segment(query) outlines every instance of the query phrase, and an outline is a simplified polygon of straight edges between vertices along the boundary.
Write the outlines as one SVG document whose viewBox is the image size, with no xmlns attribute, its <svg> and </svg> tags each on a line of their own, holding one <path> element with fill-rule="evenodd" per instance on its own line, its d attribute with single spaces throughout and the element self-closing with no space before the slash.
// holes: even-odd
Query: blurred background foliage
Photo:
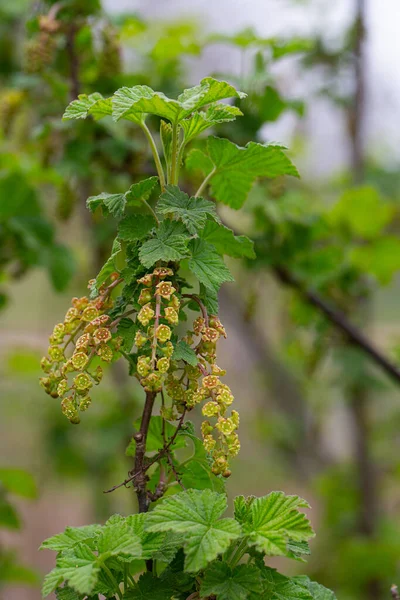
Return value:
<svg viewBox="0 0 400 600">
<path fill-rule="evenodd" d="M 265 180 L 253 187 L 249 202 L 238 211 L 219 206 L 221 218 L 234 229 L 255 239 L 257 258 L 235 267 L 237 283 L 226 285 L 221 294 L 221 314 L 231 336 L 222 351 L 221 364 L 228 369 L 242 417 L 243 450 L 229 482 L 229 493 L 262 494 L 276 488 L 304 495 L 313 505 L 312 519 L 317 532 L 306 570 L 345 600 L 388 598 L 391 582 L 400 581 L 400 488 L 398 387 L 400 379 L 396 283 L 400 266 L 399 214 L 399 167 L 391 161 L 373 159 L 365 143 L 366 65 L 364 48 L 367 37 L 364 1 L 354 1 L 352 21 L 333 42 L 326 31 L 307 36 L 261 37 L 243 21 L 243 30 L 230 33 L 210 32 L 203 24 L 185 17 L 167 21 L 132 13 L 107 14 L 98 0 L 4 1 L 0 3 L 0 356 L 0 452 L 0 593 L 9 600 L 41 598 L 37 584 L 50 559 L 36 551 L 41 540 L 66 526 L 104 519 L 113 512 L 135 510 L 134 492 L 122 488 L 107 496 L 102 492 L 123 479 L 130 464 L 125 452 L 141 395 L 122 367 L 114 365 L 89 417 L 80 428 L 72 427 L 38 387 L 39 361 L 47 346 L 47 335 L 69 304 L 69 296 L 85 294 L 86 283 L 109 255 L 113 236 L 112 224 L 85 209 L 86 198 L 101 192 L 122 192 L 153 169 L 144 140 L 134 127 L 117 125 L 111 121 L 61 122 L 64 107 L 79 94 L 97 91 L 105 95 L 124 85 L 146 84 L 171 96 L 193 83 L 200 59 L 208 56 L 207 73 L 232 81 L 249 96 L 236 102 L 245 115 L 234 123 L 214 129 L 239 145 L 268 139 L 289 114 L 295 125 L 289 152 L 294 162 L 305 166 L 302 180 Z M 311 104 L 323 96 L 345 122 L 348 151 L 347 168 L 323 178 L 313 176 L 318 167 L 306 161 L 308 139 L 304 122 Z M 203 177 L 187 161 L 184 187 L 195 191 Z M 228 53 L 235 68 L 221 70 L 221 62 L 211 58 Z M 191 152 L 200 153 L 205 141 L 200 140 Z M 349 326 L 361 334 L 361 340 L 349 334 Z M 291 85 L 293 76 L 304 85 Z"/>
</svg>

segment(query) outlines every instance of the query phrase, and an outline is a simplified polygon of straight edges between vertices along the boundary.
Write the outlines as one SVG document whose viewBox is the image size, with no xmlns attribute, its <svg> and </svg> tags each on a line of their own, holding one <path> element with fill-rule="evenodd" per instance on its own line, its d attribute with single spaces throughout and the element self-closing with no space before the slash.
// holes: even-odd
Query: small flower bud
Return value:
<svg viewBox="0 0 400 600">
<path fill-rule="evenodd" d="M 218 415 L 220 409 L 218 404 L 217 403 L 213 401 L 208 401 L 202 408 L 202 412 L 203 416 L 210 417 L 214 417 Z"/>
<path fill-rule="evenodd" d="M 41 368 L 45 373 L 49 373 L 51 369 L 52 365 L 52 363 L 47 357 L 43 357 L 41 360 Z"/>
<path fill-rule="evenodd" d="M 70 307 L 72 308 L 69 308 L 65 316 L 65 323 L 67 323 L 71 322 L 75 320 L 79 317 L 79 312 L 76 308 Z"/>
<path fill-rule="evenodd" d="M 89 344 L 91 340 L 91 335 L 88 333 L 84 333 L 84 334 L 80 336 L 77 340 L 75 345 L 77 350 L 82 350 L 86 348 Z"/>
<path fill-rule="evenodd" d="M 89 407 L 91 403 L 91 399 L 90 396 L 86 395 L 88 396 L 83 397 L 80 401 L 79 407 L 80 411 L 85 412 Z"/>
<path fill-rule="evenodd" d="M 78 298 L 76 298 L 76 297 L 72 299 L 72 303 L 73 307 L 77 309 L 79 311 L 84 310 L 84 309 L 89 303 L 89 301 L 87 297 L 85 295 L 84 297 Z"/>
<path fill-rule="evenodd" d="M 141 385 L 144 387 L 145 391 L 152 392 L 156 392 L 161 391 L 162 385 L 162 380 L 160 374 L 156 372 L 152 372 L 154 373 L 151 373 L 146 377 L 140 381 Z"/>
<path fill-rule="evenodd" d="M 168 358 L 166 357 L 161 357 L 157 362 L 157 367 L 158 371 L 162 373 L 166 373 L 168 370 L 170 366 L 170 362 Z"/>
<path fill-rule="evenodd" d="M 236 428 L 235 424 L 232 419 L 220 417 L 218 420 L 216 427 L 222 434 L 226 436 L 231 434 L 232 433 L 233 433 Z"/>
<path fill-rule="evenodd" d="M 156 285 L 156 295 L 158 295 L 162 297 L 167 300 L 170 300 L 171 295 L 177 290 L 173 287 L 171 282 L 167 281 L 162 281 Z"/>
<path fill-rule="evenodd" d="M 106 325 L 109 322 L 110 318 L 108 315 L 104 314 L 97 317 L 91 321 L 91 324 L 97 327 Z"/>
<path fill-rule="evenodd" d="M 213 375 L 222 376 L 226 375 L 226 370 L 224 370 L 217 366 L 216 364 L 212 364 L 211 367 L 211 372 Z"/>
<path fill-rule="evenodd" d="M 144 305 L 137 315 L 137 319 L 143 326 L 147 326 L 149 323 L 154 317 L 155 313 L 149 302 L 148 304 Z"/>
<path fill-rule="evenodd" d="M 64 355 L 63 351 L 60 347 L 56 346 L 50 346 L 48 350 L 48 353 L 50 357 L 53 361 L 58 362 L 65 358 Z"/>
<path fill-rule="evenodd" d="M 154 269 L 153 274 L 154 276 L 159 278 L 162 279 L 168 276 L 170 277 L 174 275 L 173 270 L 167 267 L 158 267 Z"/>
<path fill-rule="evenodd" d="M 212 452 L 216 445 L 216 440 L 211 436 L 213 435 L 208 435 L 204 437 L 203 443 L 204 447 L 207 452 Z"/>
<path fill-rule="evenodd" d="M 84 310 L 82 314 L 81 319 L 86 322 L 90 322 L 94 320 L 98 315 L 98 311 L 94 305 L 88 305 Z"/>
<path fill-rule="evenodd" d="M 150 357 L 142 356 L 141 355 L 138 359 L 137 366 L 137 370 L 138 374 L 142 377 L 146 377 L 150 371 Z"/>
<path fill-rule="evenodd" d="M 74 386 L 76 390 L 81 391 L 85 391 L 91 388 L 92 386 L 92 382 L 88 375 L 85 373 L 81 373 L 74 378 Z"/>
<path fill-rule="evenodd" d="M 104 362 L 110 363 L 112 360 L 114 355 L 112 349 L 106 344 L 100 344 L 97 349 L 97 353 Z"/>
<path fill-rule="evenodd" d="M 207 327 L 203 329 L 202 334 L 202 339 L 206 342 L 216 343 L 218 340 L 220 336 L 219 332 L 215 329 L 210 327 Z"/>
<path fill-rule="evenodd" d="M 110 330 L 104 327 L 102 327 L 98 329 L 93 333 L 93 339 L 95 343 L 96 344 L 105 343 L 107 342 L 112 338 Z"/>
<path fill-rule="evenodd" d="M 142 289 L 139 296 L 138 301 L 139 304 L 143 306 L 144 305 L 152 301 L 152 294 L 150 290 L 148 289 Z"/>
<path fill-rule="evenodd" d="M 217 316 L 211 316 L 209 320 L 209 322 L 210 326 L 214 328 L 225 338 L 227 337 L 225 329 Z"/>
<path fill-rule="evenodd" d="M 62 397 L 65 393 L 66 392 L 68 387 L 68 383 L 67 379 L 62 379 L 58 385 L 57 388 L 57 393 L 59 397 Z"/>
<path fill-rule="evenodd" d="M 177 325 L 179 321 L 179 317 L 177 312 L 174 308 L 170 307 L 166 307 L 164 311 L 165 319 L 172 325 Z"/>
<path fill-rule="evenodd" d="M 135 338 L 134 342 L 138 349 L 139 348 L 140 348 L 147 342 L 148 338 L 140 331 L 138 331 L 135 336 Z"/>
<path fill-rule="evenodd" d="M 208 389 L 213 389 L 217 387 L 220 382 L 218 377 L 213 375 L 209 375 L 205 377 L 204 377 L 202 382 L 203 386 L 204 387 Z"/>
<path fill-rule="evenodd" d="M 168 306 L 173 308 L 177 311 L 179 310 L 180 306 L 180 302 L 179 298 L 175 295 L 173 295 L 170 300 L 168 304 Z"/>
<path fill-rule="evenodd" d="M 137 282 L 148 287 L 152 285 L 152 279 L 153 275 L 151 274 L 147 274 L 141 278 L 137 280 Z"/>
<path fill-rule="evenodd" d="M 101 381 L 103 377 L 103 370 L 101 366 L 99 365 L 98 365 L 95 370 L 95 371 L 92 376 L 96 383 L 97 384 L 99 384 Z"/>
<path fill-rule="evenodd" d="M 164 355 L 169 358 L 173 355 L 174 349 L 174 347 L 172 343 L 168 341 L 165 345 L 161 350 Z"/>
<path fill-rule="evenodd" d="M 205 327 L 205 321 L 203 317 L 198 317 L 193 323 L 193 329 L 196 335 L 200 335 L 201 333 Z"/>
<path fill-rule="evenodd" d="M 83 352 L 81 351 L 77 351 L 79 352 L 76 352 L 72 355 L 71 360 L 73 365 L 76 370 L 83 370 L 86 365 L 87 364 L 89 359 L 87 355 Z"/>
<path fill-rule="evenodd" d="M 212 433 L 214 429 L 212 425 L 211 425 L 209 421 L 204 421 L 201 425 L 201 432 L 203 437 L 204 437 Z"/>
<path fill-rule="evenodd" d="M 170 339 L 171 335 L 171 329 L 166 325 L 163 324 L 158 326 L 156 332 L 156 336 L 159 341 L 163 343 L 167 342 Z"/>
</svg>

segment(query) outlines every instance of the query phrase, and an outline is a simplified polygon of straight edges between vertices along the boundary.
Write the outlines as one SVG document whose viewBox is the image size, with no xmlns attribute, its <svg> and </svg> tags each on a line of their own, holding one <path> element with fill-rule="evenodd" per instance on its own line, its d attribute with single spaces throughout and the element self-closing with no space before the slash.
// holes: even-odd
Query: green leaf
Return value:
<svg viewBox="0 0 400 600">
<path fill-rule="evenodd" d="M 33 499 L 37 497 L 37 489 L 35 481 L 31 474 L 22 469 L 12 468 L 0 468 L 0 484 L 9 492 L 22 497 Z"/>
<path fill-rule="evenodd" d="M 58 552 L 62 552 L 70 549 L 82 542 L 88 542 L 95 539 L 101 530 L 101 525 L 86 525 L 88 526 L 76 527 L 78 528 L 67 527 L 64 532 L 51 537 L 45 540 L 40 547 L 40 549 L 49 549 Z"/>
<path fill-rule="evenodd" d="M 216 220 L 218 220 L 215 204 L 202 198 L 189 197 L 186 193 L 180 190 L 178 186 L 168 185 L 165 192 L 160 197 L 156 209 L 159 214 L 174 218 L 183 222 L 190 233 L 194 235 L 201 229 L 203 229 L 209 216 Z"/>
<path fill-rule="evenodd" d="M 129 353 L 131 351 L 136 333 L 138 328 L 134 321 L 132 319 L 125 317 L 119 321 L 117 328 L 117 336 L 121 336 L 123 338 L 123 342 L 122 346 L 125 351 Z"/>
<path fill-rule="evenodd" d="M 240 537 L 240 526 L 232 518 L 219 519 L 227 507 L 226 496 L 207 490 L 189 490 L 162 500 L 148 516 L 145 526 L 148 531 L 157 532 L 171 530 L 185 535 L 185 570 L 189 572 L 195 572 L 204 568 L 213 560 L 227 549 L 232 541 Z"/>
<path fill-rule="evenodd" d="M 82 594 L 90 594 L 94 588 L 97 582 L 100 570 L 100 566 L 97 557 L 86 544 L 80 543 L 72 549 L 68 550 L 57 558 L 57 567 L 60 571 L 65 581 L 76 591 Z"/>
<path fill-rule="evenodd" d="M 42 590 L 42 594 L 43 598 L 44 598 L 54 591 L 64 580 L 63 573 L 60 569 L 56 567 L 45 576 L 43 583 Z"/>
<path fill-rule="evenodd" d="M 279 573 L 274 569 L 267 567 L 263 565 L 259 565 L 261 573 L 263 588 L 262 598 L 268 598 L 268 600 L 312 600 L 312 597 L 309 591 L 304 587 L 296 583 L 295 578 L 292 579 Z M 251 594 L 248 600 L 259 600 L 260 596 Z"/>
<path fill-rule="evenodd" d="M 172 595 L 172 590 L 165 585 L 165 582 L 150 573 L 144 573 L 139 579 L 135 588 L 127 591 L 123 596 L 123 600 L 170 600 Z"/>
<path fill-rule="evenodd" d="M 268 555 L 283 556 L 288 556 L 287 544 L 292 541 L 299 542 L 306 541 L 315 535 L 305 514 L 299 512 L 297 508 L 309 508 L 308 502 L 297 496 L 287 496 L 282 492 L 273 492 L 266 496 L 254 499 L 250 508 L 248 521 L 243 524 L 244 533 L 249 536 L 249 545 L 254 546 L 261 552 Z"/>
<path fill-rule="evenodd" d="M 211 194 L 219 201 L 235 209 L 241 208 L 245 201 L 255 180 L 259 177 L 274 178 L 283 175 L 299 176 L 298 171 L 285 154 L 282 147 L 274 144 L 261 144 L 253 142 L 248 143 L 244 148 L 238 146 L 226 139 L 214 137 L 208 137 L 208 154 L 214 166 L 215 172 L 210 180 L 211 186 Z"/>
<path fill-rule="evenodd" d="M 10 529 L 16 530 L 20 528 L 20 520 L 17 512 L 13 506 L 0 494 L 0 527 Z"/>
<path fill-rule="evenodd" d="M 246 600 L 251 592 L 260 598 L 263 589 L 260 572 L 256 566 L 243 564 L 232 569 L 230 566 L 223 562 L 214 562 L 205 572 L 200 590 L 202 597 L 206 597 L 214 595 L 220 600 Z"/>
<path fill-rule="evenodd" d="M 55 592 L 57 600 L 80 600 L 84 597 L 80 594 L 79 594 L 74 590 L 67 586 L 64 586 L 64 587 L 56 589 Z"/>
<path fill-rule="evenodd" d="M 211 77 L 207 77 L 202 79 L 199 85 L 185 90 L 178 98 L 185 110 L 185 117 L 192 112 L 212 103 L 229 98 L 236 98 L 243 99 L 247 96 L 245 93 L 238 91 L 232 86 L 226 82 L 217 80 Z"/>
<path fill-rule="evenodd" d="M 118 236 L 120 240 L 127 241 L 142 240 L 156 224 L 154 216 L 137 214 L 128 216 L 121 220 L 118 226 Z"/>
<path fill-rule="evenodd" d="M 156 92 L 147 86 L 135 86 L 131 88 L 124 87 L 118 90 L 112 98 L 113 118 L 117 121 L 122 118 L 127 119 L 139 124 L 143 122 L 146 114 L 153 114 L 177 124 L 192 113 L 207 105 L 226 98 L 233 97 L 244 98 L 245 94 L 237 91 L 228 83 L 210 78 L 204 78 L 199 85 L 186 90 L 175 100 L 169 98 L 161 92 Z"/>
<path fill-rule="evenodd" d="M 234 500 L 234 516 L 237 521 L 242 525 L 247 522 L 251 523 L 252 519 L 251 510 L 251 506 L 254 500 L 255 500 L 255 496 L 243 497 L 245 496 L 237 496 Z"/>
<path fill-rule="evenodd" d="M 301 555 L 310 555 L 310 548 L 308 542 L 302 541 L 304 542 L 297 542 L 293 540 L 289 540 L 287 547 L 287 556 L 296 560 L 303 562 L 305 562 Z"/>
<path fill-rule="evenodd" d="M 189 268 L 201 283 L 207 288 L 215 292 L 217 292 L 221 285 L 225 282 L 234 281 L 234 279 L 221 257 L 216 251 L 214 246 L 200 239 L 190 241 L 191 258 L 188 263 Z"/>
<path fill-rule="evenodd" d="M 77 100 L 72 101 L 67 107 L 63 116 L 63 121 L 75 119 L 80 119 L 87 118 L 88 115 L 92 115 L 96 121 L 112 113 L 111 99 L 104 99 L 100 93 L 94 93 L 89 95 L 83 94 L 79 95 Z"/>
<path fill-rule="evenodd" d="M 316 582 L 312 581 L 306 576 L 297 576 L 292 579 L 295 583 L 304 587 L 311 593 L 313 600 L 336 600 L 336 597 L 333 591 L 327 588 Z"/>
<path fill-rule="evenodd" d="M 235 120 L 237 116 L 243 116 L 242 112 L 238 107 L 234 106 L 219 104 L 214 104 L 208 108 L 206 112 L 196 112 L 190 117 L 181 121 L 180 124 L 184 132 L 185 145 L 186 144 L 201 133 L 214 125 Z"/>
<path fill-rule="evenodd" d="M 109 194 L 104 192 L 96 196 L 92 196 L 87 199 L 87 207 L 93 212 L 96 210 L 98 206 L 104 205 L 113 216 L 117 218 L 122 216 L 124 212 L 126 204 L 126 199 L 125 194 L 117 193 L 119 194 Z"/>
<path fill-rule="evenodd" d="M 394 207 L 381 199 L 377 190 L 370 186 L 363 186 L 347 190 L 334 206 L 330 214 L 333 223 L 345 225 L 354 235 L 363 237 L 367 239 L 371 239 L 379 235 L 390 221 L 394 212 Z"/>
<path fill-rule="evenodd" d="M 180 340 L 175 346 L 173 354 L 171 358 L 175 361 L 182 360 L 194 367 L 197 365 L 198 361 L 197 355 L 191 347 L 184 341 Z"/>
<path fill-rule="evenodd" d="M 185 163 L 186 168 L 190 171 L 200 171 L 204 174 L 210 173 L 213 168 L 213 164 L 210 158 L 203 152 L 196 148 L 190 151 L 187 155 Z"/>
<path fill-rule="evenodd" d="M 141 558 L 142 549 L 139 537 L 135 535 L 133 529 L 129 527 L 125 520 L 120 523 L 111 524 L 103 527 L 98 538 L 98 548 L 99 554 L 104 560 L 104 556 L 118 556 L 123 555 L 133 559 L 137 559 Z"/>
<path fill-rule="evenodd" d="M 140 249 L 139 254 L 140 262 L 147 268 L 151 267 L 159 260 L 166 262 L 173 261 L 180 261 L 188 255 L 187 245 L 189 237 L 181 228 L 171 227 L 168 222 L 164 221 L 156 232 L 154 238 L 145 242 Z"/>
<path fill-rule="evenodd" d="M 244 258 L 254 259 L 256 256 L 254 250 L 254 242 L 244 235 L 235 236 L 232 230 L 218 223 L 209 219 L 200 235 L 202 239 L 212 244 L 218 252 L 220 254 L 224 254 L 236 258 Z"/>
<path fill-rule="evenodd" d="M 176 534 L 154 533 L 149 533 L 144 531 L 144 524 L 146 516 L 143 512 L 139 514 L 131 515 L 126 518 L 126 522 L 132 530 L 134 534 L 140 538 L 142 549 L 141 558 L 145 560 L 150 559 L 155 559 L 160 560 L 163 562 L 169 562 L 168 557 L 171 561 L 177 550 L 176 545 L 178 541 Z M 179 546 L 183 546 L 181 542 Z"/>
<path fill-rule="evenodd" d="M 400 269 L 400 240 L 394 236 L 386 236 L 382 238 L 375 240 L 368 245 L 355 247 L 350 252 L 350 260 L 353 265 L 365 273 L 373 276 L 383 285 L 390 283 L 394 276 Z"/>
<path fill-rule="evenodd" d="M 100 271 L 96 278 L 95 289 L 98 289 L 108 278 L 111 274 L 117 270 L 116 265 L 116 260 L 121 251 L 121 246 L 120 242 L 116 239 L 113 244 L 111 256 L 109 258 L 103 266 Z"/>
<path fill-rule="evenodd" d="M 152 176 L 141 181 L 133 184 L 125 194 L 127 206 L 135 206 L 140 205 L 142 201 L 146 201 L 150 198 L 151 194 L 158 182 L 158 176 Z"/>
<path fill-rule="evenodd" d="M 52 283 L 56 291 L 63 291 L 67 286 L 75 272 L 76 266 L 75 256 L 67 246 L 60 244 L 55 244 L 50 247 L 47 256 L 46 261 Z"/>
<path fill-rule="evenodd" d="M 118 90 L 112 97 L 113 115 L 113 119 L 117 121 L 123 118 L 139 124 L 143 122 L 147 113 L 154 114 L 173 122 L 175 122 L 182 108 L 178 101 L 170 99 L 161 92 L 155 92 L 149 86 L 139 85 L 131 88 L 125 87 Z"/>
</svg>

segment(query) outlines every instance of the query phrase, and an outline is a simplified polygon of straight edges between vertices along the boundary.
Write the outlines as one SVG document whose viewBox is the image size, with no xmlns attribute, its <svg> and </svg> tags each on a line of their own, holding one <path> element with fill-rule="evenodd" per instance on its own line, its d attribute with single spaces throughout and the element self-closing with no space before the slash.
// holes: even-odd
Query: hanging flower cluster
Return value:
<svg viewBox="0 0 400 600">
<path fill-rule="evenodd" d="M 93 362 L 96 357 L 106 363 L 110 363 L 120 348 L 123 338 L 112 336 L 111 330 L 114 324 L 105 312 L 113 307 L 113 301 L 109 294 L 111 288 L 117 283 L 117 276 L 113 276 L 114 282 L 107 288 L 101 289 L 99 297 L 91 301 L 87 296 L 72 299 L 72 307 L 68 309 L 63 322 L 56 325 L 49 339 L 50 343 L 47 356 L 42 359 L 41 366 L 46 375 L 40 381 L 42 386 L 49 395 L 55 398 L 61 398 L 61 410 L 71 423 L 80 423 L 79 412 L 86 411 L 92 401 L 89 394 L 91 387 L 100 383 L 103 375 L 103 370 L 100 364 L 93 366 Z M 68 347 L 73 348 L 72 354 Z"/>
<path fill-rule="evenodd" d="M 171 341 L 172 329 L 179 323 L 179 315 L 180 301 L 176 293 L 176 289 L 171 281 L 167 281 L 166 277 L 171 278 L 174 274 L 172 269 L 165 267 L 158 267 L 151 273 L 147 274 L 137 281 L 142 285 L 138 299 L 138 303 L 141 307 L 137 315 L 136 321 L 140 326 L 135 337 L 135 344 L 138 350 L 137 367 L 137 377 L 146 392 L 160 392 L 171 367 L 171 357 L 174 351 L 174 347 Z"/>
<path fill-rule="evenodd" d="M 202 409 L 203 415 L 209 419 L 215 419 L 214 424 L 207 420 L 202 423 L 202 431 L 204 447 L 213 456 L 213 474 L 229 477 L 231 473 L 229 469 L 229 458 L 236 456 L 241 448 L 237 432 L 239 425 L 239 415 L 237 411 L 233 410 L 230 416 L 226 416 L 228 408 L 232 403 L 234 398 L 230 389 L 227 385 L 221 382 L 220 378 L 227 373 L 216 364 L 216 347 L 218 339 L 222 336 L 226 339 L 226 331 L 217 316 L 208 317 L 203 307 L 203 316 L 197 318 L 193 324 L 193 331 L 189 331 L 185 341 L 190 344 L 195 344 L 195 337 L 200 339 L 194 349 L 198 359 L 197 367 L 187 365 L 183 374 L 179 377 L 172 373 L 168 375 L 166 387 L 168 393 L 171 397 L 177 410 L 181 413 L 185 410 L 192 410 L 198 403 L 205 402 Z"/>
</svg>

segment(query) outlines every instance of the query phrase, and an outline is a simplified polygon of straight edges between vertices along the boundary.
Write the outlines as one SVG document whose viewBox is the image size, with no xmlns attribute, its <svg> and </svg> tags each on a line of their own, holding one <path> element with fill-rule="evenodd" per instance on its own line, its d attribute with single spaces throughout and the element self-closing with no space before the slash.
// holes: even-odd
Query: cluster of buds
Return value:
<svg viewBox="0 0 400 600">
<path fill-rule="evenodd" d="M 87 297 L 73 298 L 71 308 L 68 309 L 63 322 L 56 325 L 49 339 L 50 344 L 47 356 L 42 359 L 41 366 L 46 375 L 40 381 L 42 386 L 50 396 L 61 399 L 61 408 L 64 415 L 73 423 L 80 423 L 79 412 L 86 411 L 91 402 L 89 393 L 93 385 L 99 384 L 103 375 L 103 370 L 101 364 L 92 364 L 101 361 L 109 364 L 120 348 L 123 340 L 119 337 L 112 336 L 111 330 L 114 325 L 106 312 L 112 308 L 113 302 L 109 295 L 109 288 L 103 287 L 95 300 L 91 300 Z M 94 282 L 89 282 L 90 287 Z"/>
<path fill-rule="evenodd" d="M 172 278 L 174 274 L 171 268 L 165 267 L 156 267 L 152 273 L 147 274 L 138 280 L 141 286 L 138 302 L 141 307 L 137 315 L 136 321 L 140 328 L 135 335 L 135 343 L 138 355 L 137 364 L 137 377 L 146 392 L 157 392 L 161 390 L 171 366 L 171 357 L 174 351 L 174 347 L 171 341 L 172 328 L 178 324 L 180 303 L 173 283 L 165 278 Z"/>
<path fill-rule="evenodd" d="M 239 414 L 234 409 L 229 416 L 227 411 L 234 399 L 230 388 L 220 380 L 227 373 L 216 364 L 216 348 L 217 342 L 221 336 L 226 338 L 226 332 L 218 317 L 214 316 L 208 317 L 204 311 L 204 316 L 198 317 L 193 324 L 193 330 L 188 332 L 185 340 L 188 344 L 193 345 L 198 358 L 198 363 L 196 367 L 186 365 L 183 373 L 180 377 L 172 373 L 169 374 L 166 383 L 166 389 L 173 402 L 178 413 L 193 409 L 197 404 L 204 403 L 202 409 L 203 416 L 208 419 L 202 423 L 202 431 L 204 447 L 211 454 L 213 461 L 212 469 L 214 474 L 228 477 L 231 473 L 229 469 L 229 459 L 237 455 L 240 449 L 240 444 L 237 432 L 239 425 Z"/>
</svg>

